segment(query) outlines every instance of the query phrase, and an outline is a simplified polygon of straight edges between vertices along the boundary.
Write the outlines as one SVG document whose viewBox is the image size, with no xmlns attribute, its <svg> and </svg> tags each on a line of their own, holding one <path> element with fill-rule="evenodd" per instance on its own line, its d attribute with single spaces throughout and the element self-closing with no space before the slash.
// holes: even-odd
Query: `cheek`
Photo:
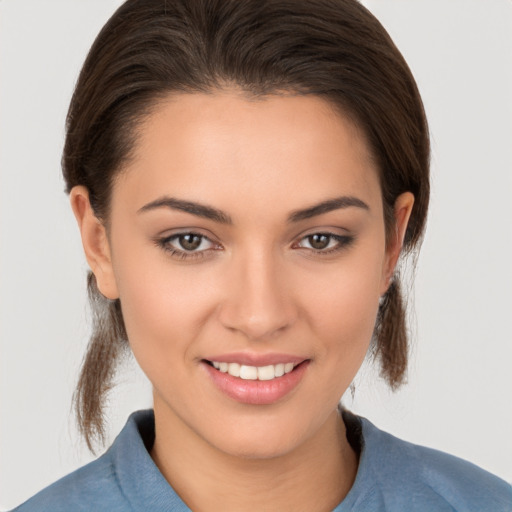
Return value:
<svg viewBox="0 0 512 512">
<path fill-rule="evenodd" d="M 148 244 L 140 245 L 123 242 L 117 245 L 118 250 L 113 255 L 115 272 L 126 329 L 130 345 L 136 358 L 143 369 L 175 366 L 189 355 L 193 341 L 198 334 L 209 310 L 207 304 L 211 304 L 210 289 L 205 284 L 205 280 L 195 278 L 193 266 L 177 266 L 168 261 L 167 256 Z M 117 253 L 120 258 L 114 258 Z"/>
<path fill-rule="evenodd" d="M 373 333 L 379 305 L 381 276 L 382 251 L 375 250 L 362 253 L 354 254 L 354 258 L 348 258 L 335 269 L 330 270 L 322 279 L 317 279 L 312 293 L 304 310 L 309 312 L 309 319 L 318 341 L 318 352 L 323 363 L 327 365 L 336 377 L 339 388 L 343 392 L 355 375 L 366 355 Z"/>
<path fill-rule="evenodd" d="M 309 309 L 314 312 L 314 317 L 326 328 L 337 330 L 340 334 L 347 333 L 354 333 L 360 331 L 363 335 L 368 332 L 372 333 L 378 308 L 382 276 L 380 258 L 372 257 L 366 259 L 355 254 L 351 261 L 345 261 L 337 268 L 332 270 L 321 279 L 317 279 L 309 303 Z"/>
<path fill-rule="evenodd" d="M 357 371 L 365 356 L 372 337 L 378 308 L 378 296 L 365 290 L 357 282 L 357 286 L 352 286 L 344 280 L 342 291 L 337 294 L 333 294 L 322 303 L 318 303 L 315 310 L 315 315 L 320 343 L 323 354 L 327 356 L 332 366 L 340 369 L 344 369 L 350 374 Z M 349 380 L 352 380 L 353 375 L 349 375 Z"/>
</svg>

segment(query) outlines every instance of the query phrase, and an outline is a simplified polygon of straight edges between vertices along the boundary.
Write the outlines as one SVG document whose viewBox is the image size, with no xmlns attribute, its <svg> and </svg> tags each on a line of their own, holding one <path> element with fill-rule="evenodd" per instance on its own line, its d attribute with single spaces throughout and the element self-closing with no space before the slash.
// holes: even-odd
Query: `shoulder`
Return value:
<svg viewBox="0 0 512 512">
<path fill-rule="evenodd" d="M 116 480 L 116 476 L 111 454 L 107 451 L 103 456 L 66 476 L 43 490 L 17 508 L 12 512 L 40 512 L 47 511 L 57 512 L 73 510 L 79 511 L 86 510 L 110 510 L 114 512 L 118 510 L 125 510 L 119 506 L 124 504 L 124 499 Z"/>
<path fill-rule="evenodd" d="M 101 510 L 107 510 L 115 512 L 127 509 L 127 504 L 117 480 L 116 469 L 112 449 L 96 460 L 69 474 L 43 490 L 15 509 L 13 512 L 57 512 Z"/>
<path fill-rule="evenodd" d="M 140 411 L 132 414 L 112 445 L 101 457 L 66 476 L 43 490 L 17 508 L 13 512 L 51 512 L 103 510 L 114 512 L 136 509 L 130 496 L 139 481 L 139 471 L 150 474 L 157 471 L 145 446 L 153 443 L 154 435 L 154 419 L 152 411 Z M 159 488 L 165 487 L 165 483 L 153 478 L 150 488 L 156 494 Z"/>
<path fill-rule="evenodd" d="M 12 512 L 36 512 L 103 511 L 116 512 L 140 510 L 149 510 L 157 512 L 167 512 L 190 511 L 158 470 L 149 453 L 154 441 L 154 416 L 152 410 L 133 412 L 125 426 L 107 452 L 98 459 L 51 485 L 17 508 Z"/>
<path fill-rule="evenodd" d="M 373 481 L 378 483 L 379 491 L 388 503 L 401 499 L 408 502 L 409 510 L 429 510 L 474 511 L 512 511 L 512 486 L 506 482 L 469 462 L 448 454 L 401 440 L 376 428 L 372 423 L 365 419 L 361 419 L 363 444 L 361 462 L 370 467 Z M 393 510 L 403 510 L 397 507 L 389 507 Z"/>
</svg>

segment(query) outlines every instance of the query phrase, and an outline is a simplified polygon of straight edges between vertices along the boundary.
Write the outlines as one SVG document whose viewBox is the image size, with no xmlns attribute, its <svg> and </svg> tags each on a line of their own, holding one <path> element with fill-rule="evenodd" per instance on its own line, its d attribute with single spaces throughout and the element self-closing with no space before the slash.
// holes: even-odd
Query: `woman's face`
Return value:
<svg viewBox="0 0 512 512">
<path fill-rule="evenodd" d="M 253 457 L 269 457 L 287 453 L 320 434 L 365 357 L 374 326 L 379 301 L 395 263 L 399 242 L 386 248 L 382 199 L 377 171 L 361 133 L 323 100 L 313 96 L 270 96 L 258 100 L 230 91 L 207 94 L 177 94 L 160 104 L 140 128 L 134 156 L 115 182 L 112 199 L 109 240 L 95 272 L 103 294 L 120 299 L 128 336 L 135 357 L 153 385 L 158 432 L 164 425 L 227 453 Z M 406 205 L 396 211 L 402 233 L 413 199 L 406 196 Z"/>
</svg>

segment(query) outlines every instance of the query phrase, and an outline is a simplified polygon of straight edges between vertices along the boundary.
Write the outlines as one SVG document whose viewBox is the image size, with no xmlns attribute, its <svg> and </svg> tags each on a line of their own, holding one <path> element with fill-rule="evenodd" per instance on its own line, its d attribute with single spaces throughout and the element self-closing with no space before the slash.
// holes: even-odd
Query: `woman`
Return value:
<svg viewBox="0 0 512 512">
<path fill-rule="evenodd" d="M 378 22 L 356 2 L 166 2 L 130 1 L 123 5 L 100 33 L 83 68 L 69 112 L 63 164 L 66 183 L 90 268 L 89 289 L 97 320 L 77 392 L 77 414 L 88 444 L 103 436 L 102 403 L 119 355 L 129 346 L 154 388 L 154 411 L 135 414 L 107 454 L 31 499 L 19 510 L 131 510 L 410 510 L 507 510 L 511 497 L 509 485 L 460 460 L 399 441 L 336 406 L 370 348 L 391 388 L 401 385 L 407 364 L 407 343 L 399 277 L 395 270 L 399 255 L 414 250 L 422 237 L 428 203 L 428 133 L 421 101 L 408 67 Z"/>
</svg>

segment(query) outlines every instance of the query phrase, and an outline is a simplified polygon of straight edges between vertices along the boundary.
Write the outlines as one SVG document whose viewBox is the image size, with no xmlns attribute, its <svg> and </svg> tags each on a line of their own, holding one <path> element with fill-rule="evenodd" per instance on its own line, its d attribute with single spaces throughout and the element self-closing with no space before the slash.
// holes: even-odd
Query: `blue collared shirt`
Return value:
<svg viewBox="0 0 512 512">
<path fill-rule="evenodd" d="M 444 453 L 402 441 L 378 429 L 366 419 L 352 416 L 360 431 L 359 442 L 361 451 L 358 472 L 353 486 L 345 498 L 332 512 L 379 512 L 383 511 L 402 512 L 512 512 L 512 485 L 468 462 Z M 45 489 L 14 510 L 18 512 L 47 512 L 94 511 L 123 512 L 127 511 L 182 512 L 191 511 L 165 479 L 154 463 L 149 453 L 154 441 L 154 416 L 151 410 L 133 413 L 109 450 L 98 459 L 70 474 Z"/>
</svg>

